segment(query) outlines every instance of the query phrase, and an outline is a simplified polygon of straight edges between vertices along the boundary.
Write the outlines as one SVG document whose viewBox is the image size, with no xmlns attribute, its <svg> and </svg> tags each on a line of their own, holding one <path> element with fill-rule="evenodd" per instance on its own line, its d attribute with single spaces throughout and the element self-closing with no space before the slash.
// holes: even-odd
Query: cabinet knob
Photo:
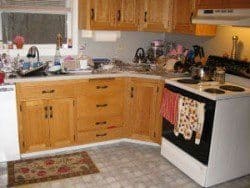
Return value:
<svg viewBox="0 0 250 188">
<path fill-rule="evenodd" d="M 53 89 L 51 90 L 44 90 L 43 89 L 42 94 L 47 94 L 54 93 L 56 91 Z"/>
<path fill-rule="evenodd" d="M 48 117 L 48 107 L 46 107 L 48 106 L 44 107 L 45 113 L 45 119 L 49 118 Z"/>
<path fill-rule="evenodd" d="M 48 107 L 50 108 L 50 118 L 53 118 L 53 107 L 52 106 Z"/>
<path fill-rule="evenodd" d="M 105 85 L 103 86 L 96 86 L 96 89 L 105 89 L 109 87 Z"/>
<path fill-rule="evenodd" d="M 102 121 L 104 122 L 96 122 L 95 125 L 103 125 L 107 124 L 107 121 Z"/>
<path fill-rule="evenodd" d="M 121 10 L 118 10 L 117 13 L 117 21 L 120 22 L 121 20 Z"/>
<path fill-rule="evenodd" d="M 95 12 L 93 8 L 91 10 L 91 17 L 90 15 L 92 21 L 93 19 L 94 21 L 95 16 Z"/>
<path fill-rule="evenodd" d="M 144 22 L 147 22 L 147 11 L 145 11 L 144 14 Z"/>
<path fill-rule="evenodd" d="M 96 106 L 97 108 L 102 107 L 107 107 L 109 105 L 107 104 L 97 104 Z"/>
<path fill-rule="evenodd" d="M 131 90 L 130 95 L 132 99 L 134 96 L 134 87 L 131 87 Z"/>
<path fill-rule="evenodd" d="M 107 133 L 103 133 L 105 134 L 96 134 L 96 137 L 102 137 L 107 136 Z"/>
</svg>

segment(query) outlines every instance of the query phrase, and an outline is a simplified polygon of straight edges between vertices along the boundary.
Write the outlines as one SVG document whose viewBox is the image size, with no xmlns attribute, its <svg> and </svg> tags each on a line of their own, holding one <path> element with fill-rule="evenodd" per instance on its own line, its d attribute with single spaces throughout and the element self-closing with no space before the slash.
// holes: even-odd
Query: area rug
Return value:
<svg viewBox="0 0 250 188">
<path fill-rule="evenodd" d="M 15 186 L 32 183 L 36 183 L 54 180 L 73 177 L 83 175 L 98 173 L 99 171 L 89 156 L 87 152 L 84 151 L 70 154 L 65 154 L 47 157 L 43 157 L 34 159 L 30 159 L 14 161 L 8 162 L 8 187 Z"/>
</svg>

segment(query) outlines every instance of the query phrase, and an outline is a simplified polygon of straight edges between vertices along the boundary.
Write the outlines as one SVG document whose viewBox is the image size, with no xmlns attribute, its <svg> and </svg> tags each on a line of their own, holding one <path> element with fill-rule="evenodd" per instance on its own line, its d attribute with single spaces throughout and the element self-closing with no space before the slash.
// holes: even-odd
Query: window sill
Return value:
<svg viewBox="0 0 250 188">
<path fill-rule="evenodd" d="M 12 57 L 14 57 L 18 55 L 18 54 L 22 57 L 26 57 L 27 54 L 30 47 L 33 46 L 33 45 L 23 45 L 25 46 L 21 49 L 4 49 L 0 50 L 0 54 L 5 53 L 9 54 Z M 55 54 L 56 49 L 56 45 L 34 45 L 38 47 L 40 57 L 46 56 L 46 57 L 50 56 L 54 56 Z M 66 56 L 69 55 L 74 56 L 78 54 L 78 49 L 74 47 L 72 48 L 62 48 L 61 47 L 60 52 L 62 56 Z"/>
</svg>

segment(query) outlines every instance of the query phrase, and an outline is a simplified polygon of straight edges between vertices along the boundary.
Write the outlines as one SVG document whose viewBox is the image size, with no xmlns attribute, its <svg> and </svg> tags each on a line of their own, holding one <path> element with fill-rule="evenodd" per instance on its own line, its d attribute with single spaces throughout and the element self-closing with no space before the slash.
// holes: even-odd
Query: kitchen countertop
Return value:
<svg viewBox="0 0 250 188">
<path fill-rule="evenodd" d="M 181 77 L 177 74 L 170 74 L 161 75 L 146 73 L 137 72 L 125 71 L 120 71 L 122 72 L 110 73 L 101 73 L 81 72 L 65 74 L 54 75 L 44 76 L 22 77 L 20 77 L 5 79 L 5 84 L 11 84 L 29 82 L 53 81 L 68 80 L 86 79 L 101 78 L 125 77 L 144 78 L 149 79 L 164 80 L 166 84 L 167 83 L 186 90 L 213 100 L 220 100 L 232 98 L 245 97 L 249 97 L 250 95 L 250 88 L 243 87 L 247 90 L 244 92 L 230 92 L 232 93 L 227 92 L 226 94 L 210 94 L 206 92 L 203 91 L 203 89 L 208 88 L 213 86 L 209 85 L 211 86 L 205 86 L 201 87 L 197 86 L 192 86 L 183 84 L 176 82 L 176 80 Z M 235 85 L 236 84 L 230 83 L 226 83 L 229 84 Z"/>
<path fill-rule="evenodd" d="M 41 76 L 21 77 L 11 78 L 5 79 L 5 83 L 9 84 L 26 82 L 30 82 L 47 81 L 51 81 L 68 80 L 81 79 L 98 78 L 117 77 L 133 77 L 144 78 L 153 79 L 164 80 L 167 78 L 166 77 L 155 75 L 145 74 L 139 73 L 123 72 L 120 72 L 116 73 L 99 73 L 101 74 L 95 73 L 96 74 L 90 73 L 73 73 L 61 75 Z"/>
</svg>

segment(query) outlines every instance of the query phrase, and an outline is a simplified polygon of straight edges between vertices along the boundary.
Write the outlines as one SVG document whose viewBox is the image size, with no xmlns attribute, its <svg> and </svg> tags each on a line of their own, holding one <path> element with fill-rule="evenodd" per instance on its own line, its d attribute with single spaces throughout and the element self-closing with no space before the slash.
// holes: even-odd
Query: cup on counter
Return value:
<svg viewBox="0 0 250 188">
<path fill-rule="evenodd" d="M 3 84 L 4 83 L 5 73 L 1 71 L 0 72 L 0 84 Z"/>
</svg>

